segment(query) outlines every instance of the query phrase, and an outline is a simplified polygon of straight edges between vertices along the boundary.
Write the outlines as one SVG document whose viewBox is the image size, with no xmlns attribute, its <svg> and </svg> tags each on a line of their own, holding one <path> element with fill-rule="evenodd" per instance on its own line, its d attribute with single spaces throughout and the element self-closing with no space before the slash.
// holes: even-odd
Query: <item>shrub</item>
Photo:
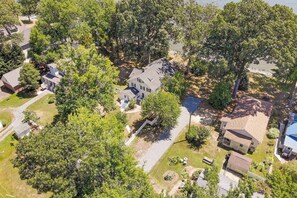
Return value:
<svg viewBox="0 0 297 198">
<path fill-rule="evenodd" d="M 199 170 L 195 171 L 192 175 L 192 180 L 197 180 L 198 179 L 200 174 L 201 174 L 201 170 Z"/>
<path fill-rule="evenodd" d="M 50 95 L 48 99 L 48 104 L 52 104 L 55 103 L 55 96 L 54 95 Z"/>
<path fill-rule="evenodd" d="M 133 100 L 130 100 L 130 102 L 128 106 L 128 110 L 131 110 L 135 108 L 136 104 L 136 100 L 135 99 L 131 99 Z"/>
<path fill-rule="evenodd" d="M 198 76 L 202 76 L 202 75 L 206 74 L 207 70 L 208 70 L 208 66 L 205 62 L 197 60 L 196 60 L 192 62 L 191 67 L 191 71 L 194 75 Z"/>
<path fill-rule="evenodd" d="M 170 157 L 168 158 L 169 162 L 169 165 L 172 166 L 176 165 L 180 162 L 180 158 L 177 156 L 175 157 Z"/>
<path fill-rule="evenodd" d="M 279 137 L 279 133 L 280 133 L 278 129 L 276 128 L 270 128 L 267 134 L 267 137 L 270 139 L 275 139 Z"/>
<path fill-rule="evenodd" d="M 216 109 L 222 110 L 223 109 L 232 101 L 231 93 L 230 88 L 230 84 L 229 82 L 225 82 L 221 81 L 223 82 L 218 83 L 215 87 L 213 91 L 210 95 L 209 100 L 209 104 Z"/>
<path fill-rule="evenodd" d="M 171 181 L 173 178 L 173 176 L 168 174 L 164 177 L 164 180 L 169 181 Z"/>
<path fill-rule="evenodd" d="M 210 133 L 209 129 L 203 126 L 192 126 L 188 132 L 186 134 L 186 139 L 189 143 L 193 145 L 193 146 L 200 147 L 204 144 L 207 138 L 209 137 Z"/>
</svg>

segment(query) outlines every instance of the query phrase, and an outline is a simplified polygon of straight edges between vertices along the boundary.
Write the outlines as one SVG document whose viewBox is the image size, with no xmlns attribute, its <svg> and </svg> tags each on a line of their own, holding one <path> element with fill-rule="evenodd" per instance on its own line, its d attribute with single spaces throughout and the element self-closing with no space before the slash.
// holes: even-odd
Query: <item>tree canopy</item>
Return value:
<svg viewBox="0 0 297 198">
<path fill-rule="evenodd" d="M 158 123 L 162 126 L 166 128 L 167 127 L 172 127 L 176 125 L 177 123 L 177 119 L 179 116 L 181 112 L 179 105 L 179 100 L 177 96 L 168 92 L 162 91 L 158 91 L 160 92 L 153 93 L 149 95 L 143 100 L 141 104 L 142 108 L 142 112 L 141 113 L 143 117 L 147 117 L 153 119 L 158 118 Z"/>
<path fill-rule="evenodd" d="M 76 49 L 72 48 L 67 49 L 69 53 L 65 53 L 65 59 L 58 62 L 60 68 L 65 74 L 58 87 L 56 93 L 56 102 L 59 113 L 65 120 L 69 114 L 75 113 L 78 108 L 83 106 L 88 108 L 93 109 L 99 105 L 103 106 L 105 110 L 112 110 L 114 107 L 114 85 L 117 81 L 118 76 L 118 72 L 109 59 L 97 53 L 97 49 L 93 46 L 89 49 L 81 46 Z"/>
<path fill-rule="evenodd" d="M 28 179 L 28 183 L 41 192 L 53 191 L 53 197 L 100 197 L 107 194 L 120 195 L 126 197 L 152 197 L 152 189 L 148 181 L 147 177 L 141 169 L 137 168 L 134 159 L 122 140 L 125 123 L 118 120 L 115 112 L 110 114 L 103 118 L 98 114 L 84 108 L 79 110 L 79 114 L 69 117 L 69 122 L 65 125 L 59 122 L 54 126 L 49 126 L 44 129 L 37 135 L 32 135 L 21 140 L 16 149 L 17 156 L 13 164 L 18 167 L 22 179 Z"/>
<path fill-rule="evenodd" d="M 23 64 L 23 62 L 25 59 L 25 57 L 22 51 L 21 47 L 17 46 L 19 45 L 14 44 L 12 45 L 7 43 L 5 44 L 0 45 L 0 77 L 1 79 L 2 75 L 19 67 Z"/>
<path fill-rule="evenodd" d="M 36 90 L 39 86 L 39 82 L 41 78 L 39 71 L 35 68 L 34 67 L 33 65 L 29 63 L 25 63 L 22 67 L 20 71 L 20 76 L 18 80 L 20 81 L 20 83 L 26 90 L 31 91 Z"/>
<path fill-rule="evenodd" d="M 19 0 L 18 2 L 21 4 L 22 8 L 21 10 L 24 15 L 28 16 L 30 22 L 31 20 L 31 15 L 36 14 L 37 14 L 37 6 L 40 0 Z"/>
<path fill-rule="evenodd" d="M 169 76 L 166 76 L 163 80 L 162 85 L 163 83 L 163 89 L 168 92 L 172 93 L 180 97 L 184 96 L 185 92 L 186 94 L 187 83 L 184 74 L 180 72 L 177 72 L 173 77 Z"/>
</svg>

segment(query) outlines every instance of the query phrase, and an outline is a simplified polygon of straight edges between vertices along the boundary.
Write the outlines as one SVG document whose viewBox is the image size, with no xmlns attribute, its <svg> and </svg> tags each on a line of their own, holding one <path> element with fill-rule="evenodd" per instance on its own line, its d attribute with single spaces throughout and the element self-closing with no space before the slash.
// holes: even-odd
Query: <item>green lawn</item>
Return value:
<svg viewBox="0 0 297 198">
<path fill-rule="evenodd" d="M 49 99 L 55 95 L 52 94 L 48 94 L 37 101 L 28 107 L 27 110 L 30 111 L 36 112 L 37 116 L 41 118 L 38 121 L 39 124 L 44 125 L 51 123 L 53 121 L 54 117 L 58 113 L 55 103 L 49 103 Z"/>
<path fill-rule="evenodd" d="M 0 111 L 0 120 L 3 125 L 7 125 L 2 129 L 0 129 L 0 131 L 4 130 L 11 122 L 13 118 L 13 116 L 11 112 L 7 111 Z"/>
<path fill-rule="evenodd" d="M 163 186 L 170 190 L 167 185 L 163 178 L 163 175 L 166 171 L 171 170 L 177 172 L 181 176 L 182 171 L 185 167 L 180 163 L 170 167 L 168 158 L 177 156 L 181 158 L 188 157 L 188 162 L 187 166 L 192 166 L 196 168 L 205 168 L 210 166 L 202 162 L 202 161 L 205 156 L 211 158 L 215 160 L 215 164 L 220 168 L 221 168 L 226 155 L 229 152 L 216 146 L 217 142 L 218 133 L 212 130 L 211 136 L 206 143 L 201 149 L 197 150 L 192 148 L 185 139 L 185 133 L 187 129 L 185 129 L 179 136 L 173 144 L 159 161 L 150 172 L 150 176 Z"/>
<path fill-rule="evenodd" d="M 10 135 L 8 137 L 3 140 L 0 144 L 0 197 L 7 198 L 5 197 L 28 198 L 40 198 L 49 197 L 50 195 L 49 193 L 45 194 L 38 194 L 37 191 L 27 184 L 25 180 L 21 180 L 18 173 L 18 169 L 13 167 L 11 160 L 14 158 L 15 146 L 18 142 L 12 137 L 14 136 Z"/>
<path fill-rule="evenodd" d="M 36 94 L 20 92 L 18 93 L 16 93 L 1 101 L 0 102 L 0 107 L 18 107 L 22 105 L 28 101 L 32 98 L 36 96 Z"/>
</svg>

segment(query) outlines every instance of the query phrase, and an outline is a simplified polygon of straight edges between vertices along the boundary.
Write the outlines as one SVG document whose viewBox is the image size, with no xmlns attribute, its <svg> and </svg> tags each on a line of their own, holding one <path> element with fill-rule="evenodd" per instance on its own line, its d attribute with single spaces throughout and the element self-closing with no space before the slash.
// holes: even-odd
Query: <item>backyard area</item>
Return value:
<svg viewBox="0 0 297 198">
<path fill-rule="evenodd" d="M 38 192 L 37 191 L 27 184 L 25 180 L 21 180 L 20 177 L 18 173 L 18 169 L 13 167 L 13 165 L 10 161 L 14 158 L 15 152 L 15 147 L 17 143 L 17 142 L 12 135 L 7 136 L 4 140 L 0 142 L 0 197 L 2 198 L 7 197 L 38 198 L 43 198 L 50 197 L 50 194 L 38 194 Z"/>
<path fill-rule="evenodd" d="M 37 94 L 33 93 L 20 92 L 18 93 L 12 94 L 12 95 L 6 98 L 1 101 L 0 102 L 0 108 L 17 107 L 18 107 L 27 102 Z"/>
<path fill-rule="evenodd" d="M 52 94 L 48 94 L 37 101 L 33 104 L 28 107 L 27 110 L 35 112 L 40 119 L 38 121 L 39 124 L 43 125 L 43 126 L 52 122 L 54 118 L 54 116 L 58 113 L 57 109 L 55 105 L 54 99 L 54 95 Z"/>
</svg>

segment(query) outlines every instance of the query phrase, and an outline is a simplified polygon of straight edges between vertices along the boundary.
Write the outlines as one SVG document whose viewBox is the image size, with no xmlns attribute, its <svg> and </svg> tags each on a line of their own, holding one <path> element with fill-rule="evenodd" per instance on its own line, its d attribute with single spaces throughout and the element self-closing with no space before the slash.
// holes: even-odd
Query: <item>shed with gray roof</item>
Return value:
<svg viewBox="0 0 297 198">
<path fill-rule="evenodd" d="M 25 136 L 29 135 L 31 130 L 31 128 L 29 124 L 27 123 L 23 123 L 22 121 L 22 123 L 18 125 L 18 126 L 14 128 L 15 134 L 18 139 L 22 139 Z"/>
</svg>

